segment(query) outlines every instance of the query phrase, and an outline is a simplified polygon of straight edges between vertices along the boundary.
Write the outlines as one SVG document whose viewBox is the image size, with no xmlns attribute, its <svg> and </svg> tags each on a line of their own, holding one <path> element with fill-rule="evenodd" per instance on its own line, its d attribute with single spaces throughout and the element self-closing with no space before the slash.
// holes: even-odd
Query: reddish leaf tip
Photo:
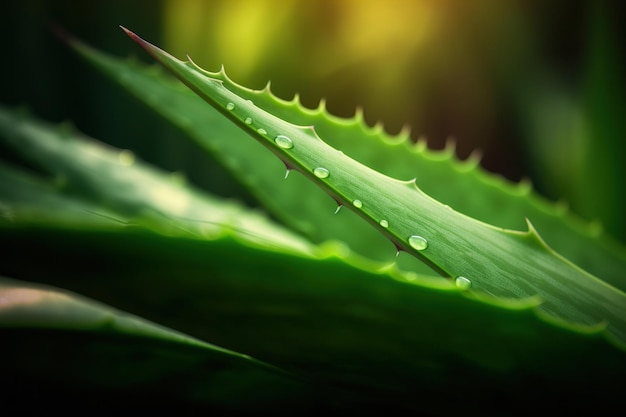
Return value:
<svg viewBox="0 0 626 417">
<path fill-rule="evenodd" d="M 148 49 L 146 47 L 151 45 L 146 41 L 137 35 L 132 31 L 128 29 L 121 25 L 119 27 L 134 41 L 144 48 L 144 49 Z"/>
<path fill-rule="evenodd" d="M 123 25 L 119 25 L 120 28 L 129 36 L 134 39 L 135 38 L 138 36 L 133 32 L 126 28 Z"/>
</svg>

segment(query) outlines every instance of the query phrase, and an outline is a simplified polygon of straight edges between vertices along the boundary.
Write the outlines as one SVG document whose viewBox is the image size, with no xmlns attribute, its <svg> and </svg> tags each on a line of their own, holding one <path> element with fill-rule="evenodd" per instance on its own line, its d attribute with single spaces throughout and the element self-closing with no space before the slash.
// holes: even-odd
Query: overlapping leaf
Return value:
<svg viewBox="0 0 626 417">
<path fill-rule="evenodd" d="M 626 280 L 623 272 L 626 261 L 626 250 L 614 242 L 593 225 L 587 225 L 559 205 L 550 205 L 534 194 L 526 184 L 512 186 L 480 169 L 475 158 L 462 163 L 456 161 L 450 149 L 440 153 L 427 150 L 422 142 L 411 145 L 406 131 L 396 137 L 388 136 L 379 125 L 371 129 L 363 123 L 361 112 L 352 119 L 339 119 L 328 114 L 322 102 L 317 110 L 304 109 L 295 98 L 288 102 L 277 98 L 268 90 L 250 90 L 233 82 L 222 71 L 209 74 L 241 97 L 252 101 L 258 107 L 296 125 L 313 126 L 325 141 L 368 166 L 393 177 L 407 179 L 415 177 L 420 188 L 430 196 L 462 213 L 496 226 L 514 229 L 526 228 L 524 218 L 529 218 L 550 246 L 576 264 L 622 290 L 626 290 Z M 222 117 L 217 110 L 200 105 L 200 99 L 153 68 L 147 68 L 135 62 L 127 62 L 102 54 L 73 39 L 71 44 L 88 60 L 213 153 L 275 214 L 297 230 L 303 231 L 315 241 L 335 239 L 345 242 L 356 251 L 378 260 L 393 260 L 393 250 L 385 239 L 345 209 L 333 216 L 333 202 L 316 190 L 303 178 L 291 175 L 287 181 L 282 180 L 283 166 L 270 155 L 261 153 L 257 143 L 245 139 L 246 133 Z M 400 256 L 400 267 L 421 270 L 418 265 Z"/>
<path fill-rule="evenodd" d="M 175 177 L 136 160 L 129 150 L 116 150 L 91 138 L 60 128 L 53 129 L 50 125 L 0 107 L 0 118 L 1 140 L 26 160 L 48 174 L 60 192 L 90 201 L 105 210 L 92 212 L 92 215 L 106 215 L 110 209 L 135 222 L 152 223 L 165 233 L 184 234 L 205 237 L 222 233 L 224 229 L 232 228 L 245 230 L 246 241 L 280 247 L 284 250 L 310 251 L 310 244 L 295 234 L 272 222 L 260 213 L 255 213 L 236 203 L 223 201 L 179 182 Z M 10 188 L 15 188 L 15 192 L 19 192 L 19 188 L 6 184 Z"/>
<path fill-rule="evenodd" d="M 481 295 L 482 276 L 472 278 L 476 292 L 463 291 L 450 282 L 390 269 L 384 271 L 344 252 L 335 243 L 318 249 L 283 229 L 238 208 L 225 207 L 184 186 L 173 192 L 169 177 L 132 159 L 127 151 L 111 150 L 10 112 L 0 111 L 0 137 L 27 159 L 56 178 L 52 183 L 5 166 L 0 171 L 0 243 L 5 249 L 0 273 L 68 288 L 229 349 L 248 354 L 286 370 L 290 375 L 234 353 L 235 362 L 203 356 L 227 351 L 133 318 L 131 329 L 121 324 L 128 317 L 82 300 L 69 302 L 70 310 L 48 306 L 33 316 L 23 310 L 9 317 L 12 328 L 0 330 L 10 338 L 16 366 L 9 369 L 18 382 L 35 381 L 51 389 L 52 401 L 68 380 L 93 383 L 120 401 L 118 359 L 132 378 L 145 377 L 128 393 L 142 398 L 167 387 L 175 387 L 166 397 L 218 410 L 252 407 L 277 411 L 306 407 L 366 413 L 380 410 L 441 415 L 479 410 L 481 414 L 503 414 L 502 402 L 516 405 L 511 414 L 525 414 L 540 405 L 561 412 L 599 409 L 605 411 L 621 406 L 619 393 L 626 374 L 623 345 L 608 343 L 598 317 L 608 321 L 608 333 L 619 339 L 621 292 L 568 263 L 549 250 L 532 230 L 526 233 L 503 231 L 468 218 L 433 201 L 408 184 L 373 173 L 323 143 L 313 131 L 276 119 L 224 88 L 230 81 L 216 74 L 217 109 L 253 135 L 306 178 L 319 181 L 312 168 L 325 166 L 330 173 L 318 184 L 340 202 L 349 205 L 404 250 L 412 250 L 397 232 L 409 207 L 424 232 L 432 232 L 426 252 L 435 249 L 434 266 L 449 274 L 447 268 L 470 265 L 484 250 L 492 260 L 491 244 L 502 244 L 493 258 L 506 257 L 508 270 L 498 261 L 483 265 L 487 279 L 498 265 L 516 288 L 483 288 L 524 298 L 523 279 L 538 271 L 549 299 L 533 296 L 517 302 Z M 27 364 L 43 340 L 62 362 L 75 346 L 83 347 L 75 372 L 63 379 L 51 357 Z M 24 297 L 0 298 L 0 303 L 40 294 L 44 290 L 11 283 Z M 442 261 L 436 245 L 448 238 L 450 265 Z M 92 325 L 103 311 L 117 318 L 105 326 Z M 285 109 L 293 105 L 279 102 L 267 92 L 251 92 Z M 276 134 L 284 134 L 294 145 L 275 148 Z M 162 196 L 187 196 L 183 209 L 175 199 L 164 202 Z M 432 228 L 421 217 L 437 219 L 443 230 Z M 540 280 L 529 279 L 530 296 L 536 294 Z M 572 277 L 551 274 L 563 264 Z M 585 305 L 585 301 L 609 301 L 604 307 Z M 389 211 L 397 197 L 408 203 Z M 182 348 L 178 342 L 194 345 L 179 358 Z M 239 116 L 241 111 L 249 112 L 254 124 Z M 378 214 L 385 213 L 386 227 L 380 225 Z M 211 220 L 206 229 L 195 217 Z M 418 195 L 418 200 L 404 200 L 403 195 Z M 571 297 L 560 304 L 554 297 Z M 572 400 L 571 392 L 585 392 Z"/>
<path fill-rule="evenodd" d="M 0 243 L 5 249 L 0 273 L 32 281 L 45 282 L 75 291 L 235 351 L 248 354 L 286 370 L 313 384 L 305 391 L 319 402 L 317 406 L 330 409 L 390 410 L 443 413 L 476 407 L 488 412 L 481 399 L 485 389 L 504 399 L 514 397 L 519 389 L 539 398 L 557 380 L 560 388 L 551 394 L 552 405 L 581 385 L 589 393 L 574 404 L 575 408 L 595 406 L 596 397 L 612 393 L 623 381 L 624 352 L 607 343 L 599 329 L 577 329 L 548 322 L 537 311 L 536 300 L 497 303 L 482 301 L 446 282 L 395 271 L 375 271 L 361 259 L 343 255 L 336 245 L 317 249 L 317 255 L 273 246 L 249 245 L 245 229 L 229 229 L 227 234 L 199 236 L 192 233 L 163 233 L 170 221 L 168 213 L 149 223 L 124 217 L 121 212 L 112 211 L 106 216 L 94 216 L 103 223 L 56 215 L 66 201 L 69 214 L 91 209 L 105 190 L 83 194 L 79 200 L 57 187 L 5 166 L 0 172 L 3 187 L 0 196 L 8 215 L 0 225 Z M 77 339 L 47 322 L 46 327 L 29 334 L 21 313 L 13 316 L 15 348 L 20 361 L 28 361 L 32 353 L 27 347 L 48 340 L 45 335 L 54 330 L 53 354 L 36 363 L 41 373 L 13 371 L 18 379 L 44 375 L 42 385 L 66 380 L 55 378 L 55 358 L 65 358 L 58 351 L 68 344 L 77 345 Z M 50 140 L 57 130 L 34 122 L 36 128 L 24 130 L 24 144 Z M 70 161 L 82 158 L 80 151 L 56 162 L 61 173 L 74 166 L 76 177 L 88 176 L 91 166 Z M 190 390 L 198 394 L 198 404 L 222 404 L 201 389 L 204 380 L 182 373 Z M 57 152 L 79 149 L 77 137 L 56 143 L 61 149 L 36 148 L 42 160 L 52 159 Z M 126 343 L 130 352 L 151 350 L 150 343 L 138 346 L 123 338 L 116 347 L 124 359 Z M 143 166 L 139 161 L 127 167 L 126 181 L 136 181 Z M 81 355 L 80 369 L 89 369 L 90 361 L 109 361 L 108 356 Z M 98 147 L 102 159 L 114 158 L 120 151 Z M 98 337 L 89 347 L 108 350 L 109 342 Z M 76 322 L 90 321 L 75 309 L 70 312 Z M 263 380 L 243 376 L 245 385 L 264 384 Z M 89 381 L 107 380 L 98 367 Z M 283 406 L 290 403 L 270 395 L 267 399 Z M 144 395 L 141 388 L 129 387 L 130 395 Z M 450 390 L 456 392 L 454 402 L 444 400 Z M 88 377 L 77 372 L 71 385 Z M 28 126 L 33 120 L 22 118 L 14 123 Z M 536 382 L 531 390 L 523 384 L 528 378 Z M 130 366 L 128 376 L 140 371 Z M 304 404 L 308 398 L 293 397 Z M 15 125 L 0 134 L 14 131 Z M 534 407 L 535 399 L 525 405 Z"/>
<path fill-rule="evenodd" d="M 141 407 L 174 407 L 179 410 L 211 409 L 217 412 L 235 413 L 255 410 L 280 411 L 279 404 L 312 405 L 316 388 L 286 372 L 249 357 L 217 347 L 69 292 L 50 287 L 0 277 L 0 326 L 4 411 L 21 415 L 44 411 L 61 411 L 65 414 L 83 413 L 95 404 L 100 404 L 98 411 L 120 411 L 130 405 Z"/>
<path fill-rule="evenodd" d="M 301 172 L 341 204 L 348 205 L 366 220 L 376 227 L 398 247 L 411 253 L 447 275 L 471 284 L 474 289 L 502 298 L 539 297 L 542 302 L 540 309 L 556 319 L 587 326 L 606 326 L 607 333 L 622 343 L 626 343 L 626 294 L 586 272 L 557 254 L 544 243 L 529 222 L 527 233 L 502 229 L 471 218 L 446 206 L 423 193 L 416 185 L 415 181 L 402 181 L 391 178 L 363 165 L 325 143 L 312 127 L 294 125 L 256 106 L 250 101 L 230 91 L 224 81 L 197 67 L 190 61 L 184 63 L 128 31 L 129 36 L 178 77 L 197 94 L 275 154 L 288 166 Z"/>
</svg>

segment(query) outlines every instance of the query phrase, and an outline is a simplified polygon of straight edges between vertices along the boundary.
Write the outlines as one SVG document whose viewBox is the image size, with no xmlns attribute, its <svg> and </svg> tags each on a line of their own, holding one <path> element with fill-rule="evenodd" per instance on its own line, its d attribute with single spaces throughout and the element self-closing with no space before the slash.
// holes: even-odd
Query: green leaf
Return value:
<svg viewBox="0 0 626 417">
<path fill-rule="evenodd" d="M 45 181 L 18 169 L 5 164 L 0 164 L 0 222 L 9 223 L 30 224 L 34 223 L 45 224 L 49 223 L 71 227 L 106 226 L 112 223 L 129 222 L 129 220 L 122 218 L 120 214 L 109 211 L 100 206 L 59 194 L 59 186 L 51 181 Z"/>
<path fill-rule="evenodd" d="M 212 153 L 262 202 L 263 206 L 290 227 L 317 243 L 329 240 L 337 240 L 347 243 L 351 249 L 373 260 L 389 262 L 395 260 L 395 250 L 386 239 L 363 223 L 357 216 L 345 211 L 337 215 L 333 214 L 337 207 L 336 203 L 303 178 L 291 176 L 285 180 L 285 166 L 263 150 L 257 142 L 236 140 L 247 135 L 231 123 L 224 123 L 224 118 L 217 111 L 207 112 L 206 104 L 179 82 L 163 76 L 156 68 L 140 68 L 136 62 L 120 62 L 98 52 L 76 40 L 71 39 L 71 45 L 86 58 L 134 93 L 149 106 L 157 111 Z M 427 267 L 410 259 L 401 260 L 411 269 L 426 272 L 433 272 Z"/>
<path fill-rule="evenodd" d="M 181 61 L 143 40 L 127 30 L 128 35 L 178 77 L 189 87 L 235 124 L 247 132 L 287 164 L 300 172 L 340 203 L 347 206 L 375 227 L 398 247 L 412 254 L 438 270 L 444 275 L 471 281 L 472 290 L 502 298 L 517 298 L 538 297 L 541 301 L 539 309 L 549 316 L 578 325 L 606 327 L 606 332 L 621 343 L 626 343 L 626 294 L 574 265 L 548 247 L 529 222 L 527 232 L 502 229 L 471 218 L 431 198 L 418 188 L 415 181 L 403 181 L 391 178 L 365 166 L 324 142 L 312 126 L 298 126 L 283 120 L 267 112 L 229 90 L 222 80 L 188 62 Z M 278 143 L 281 136 L 290 140 L 287 146 Z M 250 117 L 255 123 L 245 123 Z"/>
<path fill-rule="evenodd" d="M 0 277 L 0 328 L 3 380 L 11 383 L 3 384 L 3 410 L 23 414 L 38 412 L 82 413 L 97 400 L 100 411 L 120 410 L 129 407 L 176 407 L 180 409 L 212 409 L 217 412 L 279 411 L 282 405 L 300 406 L 311 403 L 315 387 L 277 368 L 246 356 L 201 341 L 99 303 L 60 289 Z"/>
<path fill-rule="evenodd" d="M 310 252 L 311 245 L 305 240 L 272 222 L 260 213 L 255 213 L 233 202 L 226 202 L 181 183 L 176 177 L 141 162 L 130 151 L 117 149 L 63 127 L 54 128 L 49 124 L 39 121 L 15 111 L 11 111 L 0 106 L 0 140 L 25 159 L 53 177 L 59 192 L 92 203 L 91 214 L 111 217 L 111 212 L 117 213 L 118 218 L 131 220 L 135 223 L 157 228 L 163 233 L 192 235 L 198 237 L 218 235 L 229 229 L 240 229 L 242 238 L 251 243 L 274 246 L 287 250 Z M 22 189 L 8 182 L 7 190 L 12 194 Z"/>
<path fill-rule="evenodd" d="M 446 281 L 400 272 L 391 267 L 381 271 L 331 244 L 310 252 L 249 244 L 244 230 L 232 229 L 219 235 L 165 234 L 157 222 L 169 222 L 167 214 L 145 227 L 129 227 L 121 221 L 91 225 L 69 223 L 52 215 L 44 222 L 33 222 L 23 211 L 35 216 L 66 201 L 71 212 L 77 199 L 58 187 L 48 187 L 20 172 L 8 169 L 0 180 L 15 180 L 16 187 L 0 187 L 0 198 L 14 220 L 0 223 L 0 245 L 4 248 L 0 274 L 51 284 L 76 291 L 148 319 L 279 367 L 306 383 L 268 394 L 276 386 L 243 374 L 241 384 L 267 399 L 267 409 L 304 408 L 365 413 L 379 410 L 443 414 L 478 409 L 484 413 L 499 412 L 499 401 L 483 402 L 487 391 L 497 399 L 515 399 L 522 390 L 527 400 L 516 408 L 519 414 L 538 406 L 577 410 L 608 410 L 616 406 L 626 373 L 623 348 L 608 342 L 601 328 L 576 327 L 552 320 L 537 310 L 537 299 L 496 302 L 463 290 Z M 143 374 L 139 366 L 152 367 L 152 362 L 133 363 L 143 355 L 132 337 L 111 342 L 98 336 L 92 344 L 86 344 L 81 333 L 35 329 L 31 336 L 21 313 L 4 339 L 15 341 L 16 369 L 10 372 L 21 385 L 38 383 L 53 402 L 64 390 L 79 391 L 87 404 L 103 395 L 112 396 L 115 405 L 131 396 L 136 401 L 173 384 L 172 400 L 187 401 L 186 392 L 193 392 L 199 410 L 213 409 L 223 404 L 201 389 L 204 377 L 179 371 L 175 380 L 147 371 L 141 386 L 123 387 L 109 383 L 110 372 L 119 377 L 120 364 L 132 363 L 123 372 Z M 78 347 L 90 354 L 80 354 L 76 372 L 61 372 Z M 562 406 L 574 390 L 582 390 L 587 394 Z M 91 205 L 102 192 L 96 190 L 83 198 Z M 73 310 L 63 310 L 78 323 L 84 315 Z M 32 350 L 43 347 L 55 356 L 39 356 Z M 51 320 L 59 315 L 48 310 L 41 316 Z M 173 363 L 158 356 L 160 367 Z M 82 159 L 80 151 L 66 157 Z M 200 366 L 194 369 L 202 374 L 208 367 Z"/>
<path fill-rule="evenodd" d="M 387 175 L 399 178 L 418 178 L 419 187 L 430 196 L 462 213 L 500 227 L 518 229 L 525 227 L 524 218 L 530 219 L 550 246 L 576 264 L 622 290 L 626 290 L 626 279 L 622 272 L 626 263 L 626 250 L 608 237 L 597 225 L 584 223 L 561 205 L 549 204 L 531 191 L 527 183 L 513 186 L 479 168 L 475 157 L 463 162 L 456 162 L 451 147 L 442 152 L 430 152 L 421 142 L 414 146 L 409 143 L 407 130 L 395 137 L 386 134 L 380 125 L 370 128 L 364 124 L 360 111 L 351 119 L 340 119 L 327 114 L 322 101 L 319 108 L 312 110 L 303 108 L 296 97 L 288 102 L 273 96 L 268 87 L 258 91 L 239 86 L 221 72 L 210 74 L 232 91 L 263 109 L 291 123 L 304 126 L 313 126 L 325 141 L 363 163 Z M 268 153 L 263 153 L 256 142 L 245 140 L 247 133 L 226 120 L 217 110 L 203 106 L 201 99 L 153 67 L 147 68 L 134 61 L 128 62 L 101 53 L 74 39 L 69 43 L 86 59 L 214 154 L 278 217 L 295 229 L 304 232 L 315 242 L 334 238 L 347 243 L 354 250 L 376 260 L 393 260 L 394 252 L 387 241 L 353 214 L 345 210 L 333 216 L 334 202 L 315 189 L 303 178 L 293 175 L 283 181 L 284 167 Z M 415 268 L 417 264 L 406 262 L 407 258 L 400 258 L 400 267 Z"/>
<path fill-rule="evenodd" d="M 538 312 L 536 300 L 521 302 L 490 302 L 444 282 L 400 274 L 393 270 L 375 272 L 329 247 L 317 256 L 302 256 L 246 246 L 230 235 L 207 241 L 192 238 L 157 235 L 138 228 L 114 231 L 69 230 L 59 226 L 0 229 L 0 243 L 9 250 L 0 269 L 16 275 L 47 281 L 99 299 L 184 332 L 272 364 L 318 384 L 359 393 L 353 411 L 381 409 L 440 414 L 475 410 L 498 413 L 503 402 L 515 402 L 515 415 L 539 406 L 564 410 L 589 409 L 607 410 L 620 404 L 626 373 L 626 351 L 607 342 L 600 328 L 576 328 L 546 320 L 546 315 Z M 94 269 L 92 265 L 104 262 L 103 268 Z M 582 392 L 573 398 L 571 392 Z"/>
</svg>

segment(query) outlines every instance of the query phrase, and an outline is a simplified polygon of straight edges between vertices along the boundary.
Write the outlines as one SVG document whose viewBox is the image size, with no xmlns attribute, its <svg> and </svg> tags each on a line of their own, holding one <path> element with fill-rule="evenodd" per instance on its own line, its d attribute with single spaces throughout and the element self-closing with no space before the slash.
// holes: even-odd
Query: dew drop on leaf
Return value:
<svg viewBox="0 0 626 417">
<path fill-rule="evenodd" d="M 248 117 L 244 120 L 244 123 L 248 125 L 252 124 L 253 121 L 252 118 Z"/>
<path fill-rule="evenodd" d="M 467 278 L 462 276 L 458 276 L 455 280 L 455 284 L 458 288 L 462 289 L 466 289 L 470 288 L 472 284 L 471 282 L 472 281 Z"/>
<path fill-rule="evenodd" d="M 266 135 L 267 133 L 268 132 L 264 129 L 262 128 L 258 128 L 260 129 L 257 129 L 257 133 L 261 134 L 262 135 Z"/>
<path fill-rule="evenodd" d="M 318 167 L 313 170 L 314 175 L 319 178 L 322 179 L 329 177 L 330 173 L 328 169 L 322 167 Z"/>
<path fill-rule="evenodd" d="M 231 111 L 234 110 L 235 106 L 235 104 L 231 102 L 230 102 L 226 105 L 226 109 Z"/>
<path fill-rule="evenodd" d="M 361 208 L 363 204 L 361 200 L 355 199 L 353 202 L 353 206 L 357 208 Z"/>
<path fill-rule="evenodd" d="M 288 137 L 284 135 L 277 135 L 275 139 L 275 143 L 281 148 L 286 149 L 290 149 L 294 147 L 292 140 Z"/>
<path fill-rule="evenodd" d="M 387 220 L 383 219 L 378 223 L 384 228 L 387 228 L 388 226 L 389 225 Z"/>
<path fill-rule="evenodd" d="M 416 235 L 413 235 L 408 238 L 408 242 L 411 247 L 419 251 L 424 250 L 428 247 L 428 243 L 426 239 L 424 237 Z"/>
</svg>

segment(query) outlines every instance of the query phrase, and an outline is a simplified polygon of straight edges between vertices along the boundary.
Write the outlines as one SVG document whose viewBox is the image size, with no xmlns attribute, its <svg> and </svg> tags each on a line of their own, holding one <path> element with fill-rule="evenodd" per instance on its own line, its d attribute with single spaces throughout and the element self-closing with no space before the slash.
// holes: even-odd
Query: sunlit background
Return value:
<svg viewBox="0 0 626 417">
<path fill-rule="evenodd" d="M 142 158 L 170 170 L 186 171 L 191 181 L 218 194 L 253 203 L 249 195 L 206 159 L 176 130 L 159 121 L 138 102 L 86 65 L 50 34 L 47 25 L 53 21 L 98 49 L 120 56 L 133 56 L 151 62 L 119 29 L 120 23 L 181 58 L 188 54 L 200 65 L 214 71 L 223 65 L 233 80 L 253 88 L 262 88 L 270 80 L 273 93 L 286 100 L 298 93 L 306 107 L 316 107 L 322 98 L 331 114 L 351 117 L 359 106 L 369 124 L 382 123 L 391 134 L 409 124 L 413 139 L 426 138 L 429 148 L 442 149 L 448 140 L 455 140 L 458 158 L 465 159 L 474 149 L 483 152 L 482 167 L 516 182 L 527 177 L 549 200 L 564 200 L 584 219 L 601 221 L 608 233 L 626 242 L 625 198 L 626 146 L 625 28 L 616 2 L 592 1 L 452 0 L 198 0 L 126 1 L 38 1 L 4 2 L 0 16 L 0 30 L 3 58 L 0 75 L 0 102 L 10 105 L 28 105 L 37 116 L 53 121 L 72 120 L 81 131 L 117 146 L 133 149 Z"/>
</svg>

